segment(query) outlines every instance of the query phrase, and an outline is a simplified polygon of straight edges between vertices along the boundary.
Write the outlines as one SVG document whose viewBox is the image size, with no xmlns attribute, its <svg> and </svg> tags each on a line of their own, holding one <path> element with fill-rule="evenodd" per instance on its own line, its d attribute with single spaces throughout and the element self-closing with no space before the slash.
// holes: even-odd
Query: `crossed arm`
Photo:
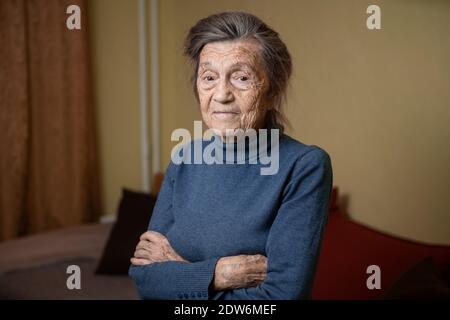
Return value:
<svg viewBox="0 0 450 320">
<path fill-rule="evenodd" d="M 238 255 L 219 258 L 216 264 L 214 274 L 210 289 L 214 291 L 232 290 L 232 289 L 253 287 L 256 286 L 265 280 L 267 273 L 267 258 L 262 255 Z M 158 232 L 152 231 L 147 231 L 142 235 L 134 253 L 134 257 L 130 259 L 132 264 L 138 266 L 142 266 L 157 262 L 163 262 L 174 261 L 191 263 L 182 257 L 174 250 L 165 236 Z"/>
</svg>

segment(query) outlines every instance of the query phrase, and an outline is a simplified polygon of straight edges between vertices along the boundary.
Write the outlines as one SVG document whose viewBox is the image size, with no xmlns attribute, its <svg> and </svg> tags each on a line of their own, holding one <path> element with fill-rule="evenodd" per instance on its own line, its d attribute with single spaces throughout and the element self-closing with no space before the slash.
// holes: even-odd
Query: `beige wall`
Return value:
<svg viewBox="0 0 450 320">
<path fill-rule="evenodd" d="M 115 214 L 123 186 L 135 189 L 141 189 L 140 134 L 139 105 L 139 87 L 138 18 L 137 1 L 113 0 L 90 0 L 89 5 L 89 29 L 94 79 L 98 124 L 98 134 L 100 142 L 102 201 L 105 215 Z"/>
<path fill-rule="evenodd" d="M 161 160 L 164 167 L 168 163 L 172 146 L 170 135 L 173 129 L 181 127 L 192 129 L 194 120 L 201 119 L 190 89 L 188 69 L 181 54 L 183 39 L 189 27 L 199 19 L 211 13 L 229 9 L 247 10 L 259 16 L 280 33 L 291 51 L 295 67 L 287 113 L 294 127 L 289 133 L 296 138 L 308 144 L 317 144 L 329 152 L 333 160 L 335 184 L 348 199 L 350 216 L 356 220 L 389 233 L 426 242 L 450 244 L 450 108 L 450 41 L 447 34 L 450 29 L 450 1 L 373 1 L 367 2 L 355 0 L 337 1 L 292 1 L 250 0 L 209 1 L 205 0 L 160 0 L 161 108 Z M 123 183 L 131 181 L 135 169 L 130 162 L 108 162 L 110 156 L 138 146 L 132 123 L 138 115 L 132 112 L 129 124 L 119 130 L 131 130 L 128 143 L 103 151 L 104 186 L 110 172 L 129 173 L 129 177 L 123 176 Z M 380 4 L 382 11 L 382 31 L 368 31 L 365 25 L 366 9 L 369 4 Z M 137 101 L 137 83 L 129 81 L 121 91 L 123 101 Z M 108 130 L 118 129 L 105 111 L 99 121 L 104 123 L 101 144 L 108 138 Z M 105 27 L 103 44 L 97 42 L 99 53 L 106 52 L 112 32 Z M 121 54 L 129 56 L 134 46 L 126 46 Z M 106 61 L 103 69 L 96 67 L 97 74 L 107 71 Z M 116 29 L 120 26 L 116 20 L 110 27 Z M 99 97 L 107 93 L 98 89 Z M 130 6 L 134 1 L 122 1 Z M 98 38 L 103 35 L 99 29 Z"/>
</svg>

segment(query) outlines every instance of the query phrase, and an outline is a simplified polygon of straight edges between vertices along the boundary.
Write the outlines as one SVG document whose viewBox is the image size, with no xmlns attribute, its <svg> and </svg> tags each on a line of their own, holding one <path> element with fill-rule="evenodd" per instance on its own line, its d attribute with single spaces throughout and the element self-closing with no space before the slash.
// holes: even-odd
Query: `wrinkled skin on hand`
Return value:
<svg viewBox="0 0 450 320">
<path fill-rule="evenodd" d="M 256 286 L 265 280 L 267 273 L 267 257 L 258 254 L 256 255 L 242 255 L 223 257 L 218 260 L 216 266 L 213 280 L 211 285 L 213 290 L 222 290 L 251 287 Z M 165 236 L 155 231 L 147 231 L 142 235 L 134 253 L 134 257 L 130 259 L 132 264 L 138 266 L 142 266 L 157 262 L 177 261 L 181 262 L 190 263 L 175 251 Z"/>
<path fill-rule="evenodd" d="M 138 244 L 134 253 L 134 257 L 131 259 L 131 263 L 135 265 L 145 265 L 150 264 L 156 262 L 177 261 L 188 262 L 175 251 L 170 244 L 167 238 L 163 235 L 157 232 L 153 231 L 148 231 L 141 235 L 140 240 Z"/>
<path fill-rule="evenodd" d="M 260 284 L 266 279 L 267 273 L 267 259 L 265 256 L 257 254 L 258 255 L 240 255 L 220 258 L 217 263 L 215 273 L 213 285 L 213 290 L 219 290 L 243 288 L 254 287 Z"/>
</svg>

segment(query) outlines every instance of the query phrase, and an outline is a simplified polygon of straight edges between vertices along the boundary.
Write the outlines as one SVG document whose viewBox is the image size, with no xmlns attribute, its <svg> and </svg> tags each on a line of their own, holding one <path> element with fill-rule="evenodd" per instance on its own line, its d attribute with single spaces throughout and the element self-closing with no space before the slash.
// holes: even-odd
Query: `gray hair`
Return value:
<svg viewBox="0 0 450 320">
<path fill-rule="evenodd" d="M 184 50 L 184 54 L 190 59 L 194 66 L 195 72 L 192 78 L 194 93 L 198 101 L 198 94 L 196 81 L 201 51 L 205 45 L 212 42 L 249 39 L 255 39 L 261 48 L 261 55 L 269 82 L 268 96 L 273 102 L 272 108 L 267 111 L 266 124 L 267 128 L 276 128 L 283 132 L 288 123 L 282 108 L 286 100 L 288 82 L 292 72 L 292 60 L 286 46 L 280 38 L 278 34 L 257 17 L 249 13 L 232 11 L 215 14 L 200 20 L 190 30 L 185 41 Z"/>
</svg>

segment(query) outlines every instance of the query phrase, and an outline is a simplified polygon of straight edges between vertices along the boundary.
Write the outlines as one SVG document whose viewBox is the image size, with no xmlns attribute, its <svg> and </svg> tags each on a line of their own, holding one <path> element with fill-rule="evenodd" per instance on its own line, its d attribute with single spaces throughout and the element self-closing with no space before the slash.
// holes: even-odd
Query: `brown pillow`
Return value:
<svg viewBox="0 0 450 320">
<path fill-rule="evenodd" d="M 391 300 L 403 299 L 407 300 L 412 299 L 450 299 L 450 289 L 449 284 L 445 281 L 436 268 L 431 257 L 427 257 L 414 266 L 401 276 L 387 292 L 384 299 L 393 299 Z"/>
<path fill-rule="evenodd" d="M 117 218 L 105 247 L 98 266 L 96 270 L 96 274 L 107 274 L 124 275 L 128 274 L 128 269 L 130 265 L 130 259 L 133 255 L 140 236 L 143 233 L 147 230 L 153 209 L 156 201 L 156 197 L 147 193 L 137 192 L 124 188 L 122 191 L 122 197 L 118 211 Z"/>
</svg>

